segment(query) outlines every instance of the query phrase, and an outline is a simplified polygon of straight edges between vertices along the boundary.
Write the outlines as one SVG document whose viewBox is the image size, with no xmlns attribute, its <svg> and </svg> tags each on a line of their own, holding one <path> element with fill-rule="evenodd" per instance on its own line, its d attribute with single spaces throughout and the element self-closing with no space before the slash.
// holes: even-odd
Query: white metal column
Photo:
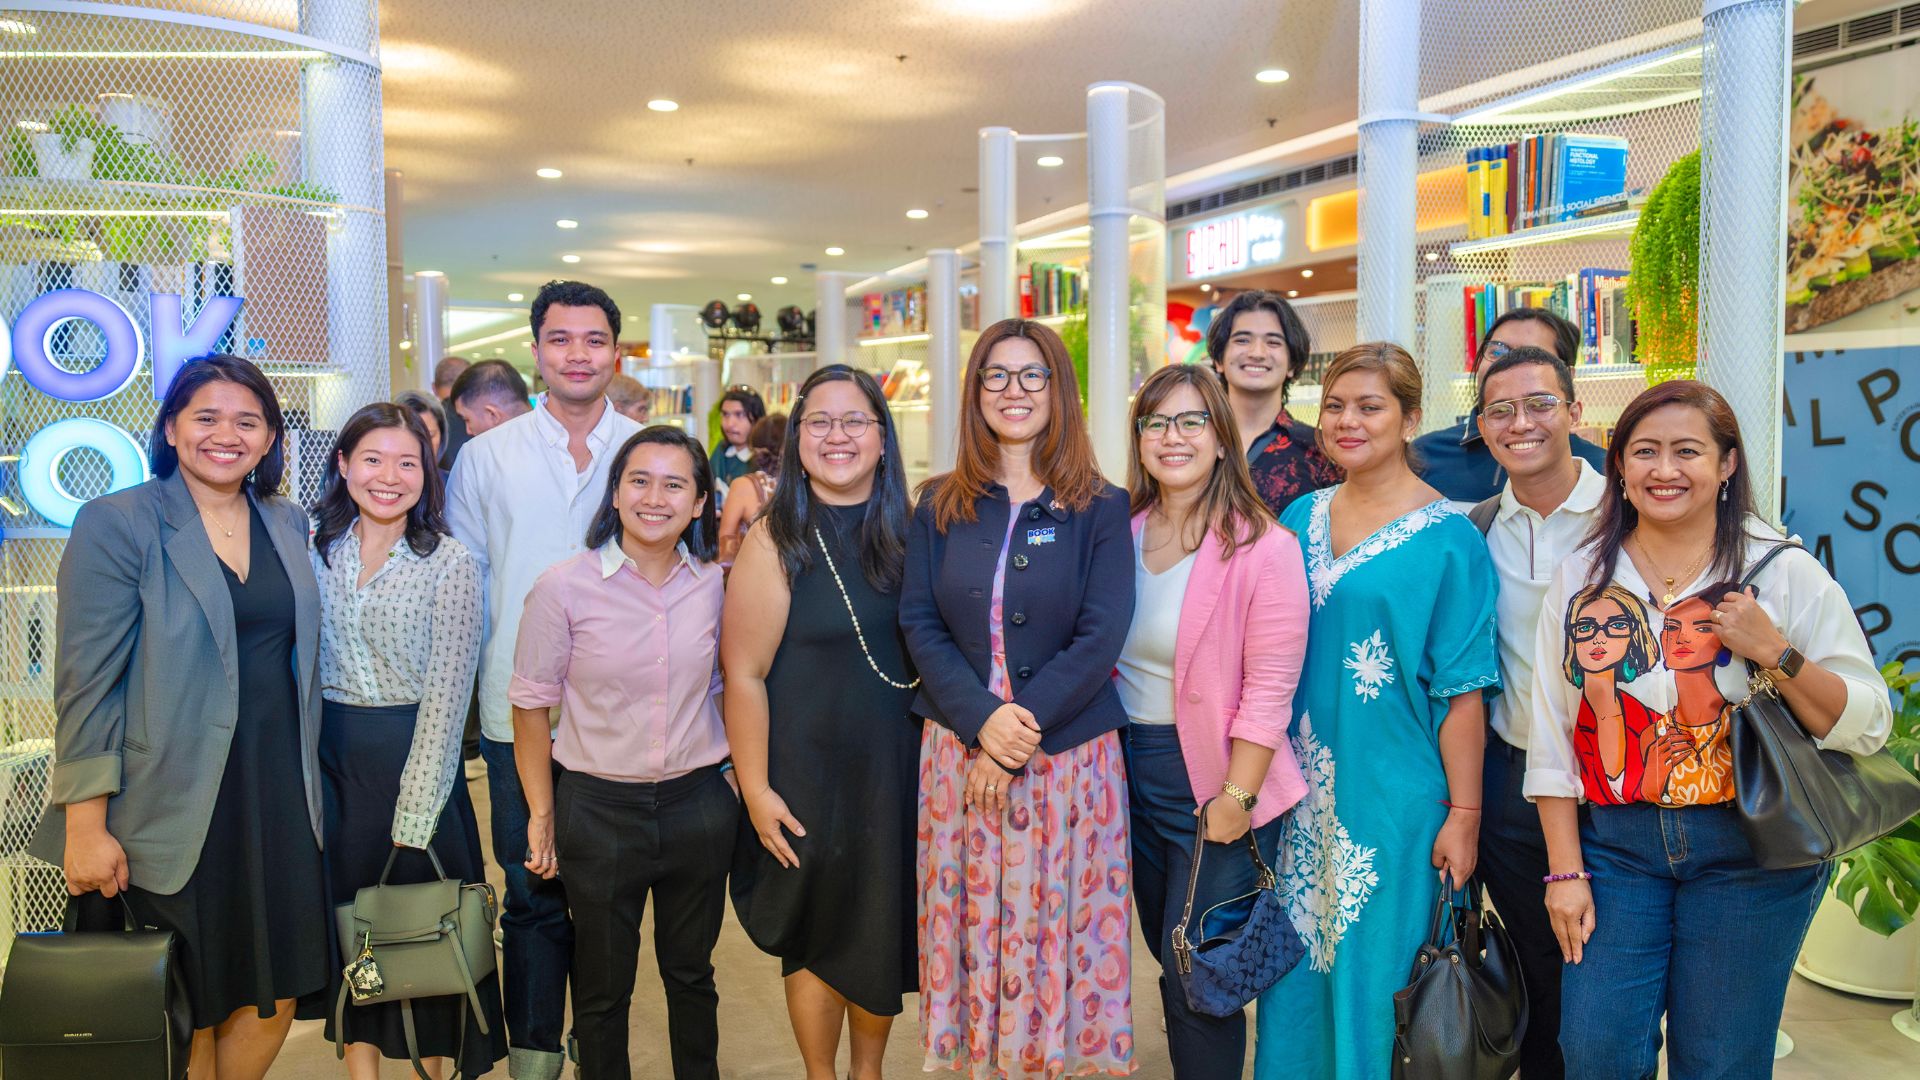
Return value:
<svg viewBox="0 0 1920 1080">
<path fill-rule="evenodd" d="M 961 369 L 959 337 L 959 255 L 955 249 L 934 249 L 927 254 L 927 324 L 929 335 L 926 364 L 929 380 L 928 472 L 931 476 L 953 470 L 956 455 Z"/>
<path fill-rule="evenodd" d="M 1122 477 L 1126 472 L 1125 422 L 1129 364 L 1129 220 L 1132 214 L 1128 196 L 1129 88 L 1120 85 L 1093 84 L 1087 94 L 1090 241 L 1088 313 L 1089 342 L 1087 419 L 1097 460 L 1107 477 Z"/>
<path fill-rule="evenodd" d="M 1017 290 L 1016 247 L 1017 135 L 1009 127 L 986 127 L 979 130 L 979 166 L 980 326 L 984 327 L 1019 314 Z"/>
<path fill-rule="evenodd" d="M 418 329 L 414 344 L 414 353 L 430 381 L 432 370 L 445 353 L 447 345 L 447 314 L 449 291 L 449 283 L 443 272 L 431 270 L 421 270 L 414 273 L 414 294 Z"/>
<path fill-rule="evenodd" d="M 847 316 L 846 290 L 859 279 L 859 275 L 838 271 L 818 271 L 815 280 L 815 350 L 819 367 L 834 363 L 851 363 L 850 354 L 854 346 Z"/>
<path fill-rule="evenodd" d="M 1786 155 L 1791 69 L 1792 5 L 1785 0 L 1708 0 L 1703 4 L 1701 272 L 1699 339 L 1699 377 L 1727 397 L 1741 425 L 1758 513 L 1773 521 L 1779 515 L 1786 207 Z"/>
<path fill-rule="evenodd" d="M 1420 1 L 1416 0 L 1360 0 L 1360 26 L 1358 147 L 1360 164 L 1357 331 L 1360 340 L 1384 340 L 1415 348 L 1415 239 Z"/>
</svg>

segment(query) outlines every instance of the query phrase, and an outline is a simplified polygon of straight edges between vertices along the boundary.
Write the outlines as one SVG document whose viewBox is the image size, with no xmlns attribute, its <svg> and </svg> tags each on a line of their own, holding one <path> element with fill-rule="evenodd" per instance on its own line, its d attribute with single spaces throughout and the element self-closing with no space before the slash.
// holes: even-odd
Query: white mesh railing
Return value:
<svg viewBox="0 0 1920 1080">
<path fill-rule="evenodd" d="M 0 380 L 0 850 L 0 944 L 16 931 L 57 925 L 64 896 L 58 869 L 31 862 L 22 850 L 44 791 L 44 757 L 52 729 L 54 581 L 65 537 L 62 505 L 19 460 L 30 438 L 64 419 L 91 418 L 120 431 L 144 452 L 156 405 L 152 373 L 155 294 L 178 295 L 183 326 L 235 295 L 245 299 L 237 317 L 210 345 L 252 359 L 270 374 L 290 425 L 288 495 L 304 503 L 314 499 L 334 430 L 354 408 L 389 394 L 377 8 L 370 0 L 159 0 L 147 3 L 0 4 L 11 31 L 0 35 L 0 319 L 17 326 L 37 297 L 69 288 L 101 294 L 126 311 L 146 345 L 126 386 L 99 400 L 69 401 L 48 395 L 14 364 Z M 78 376 L 104 360 L 108 340 L 90 323 L 68 321 L 46 334 L 52 367 Z M 57 489 L 79 501 L 105 492 L 113 480 L 107 456 L 84 445 L 57 459 Z"/>
</svg>

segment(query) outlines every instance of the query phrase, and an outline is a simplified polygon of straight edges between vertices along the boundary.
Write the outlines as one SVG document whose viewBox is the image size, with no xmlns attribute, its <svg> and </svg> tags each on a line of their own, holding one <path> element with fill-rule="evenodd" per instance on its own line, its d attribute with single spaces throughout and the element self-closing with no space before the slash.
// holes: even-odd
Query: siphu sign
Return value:
<svg viewBox="0 0 1920 1080">
<path fill-rule="evenodd" d="M 9 329 L 0 319 L 0 377 L 14 367 L 39 392 L 66 402 L 95 402 L 122 392 L 136 377 L 151 344 L 152 395 L 159 401 L 186 361 L 210 352 L 240 312 L 243 302 L 239 297 L 216 296 L 206 300 L 191 326 L 182 327 L 182 300 L 175 294 L 155 294 L 150 297 L 150 319 L 154 340 L 148 343 L 133 316 L 114 299 L 87 290 L 67 289 L 41 294 L 28 305 Z M 101 453 L 111 465 L 109 491 L 135 485 L 147 479 L 146 452 L 133 435 L 96 417 L 58 420 L 34 433 L 21 448 L 18 474 L 22 496 L 43 518 L 62 527 L 70 526 L 84 500 L 65 489 L 58 478 L 61 461 L 72 451 L 86 447 Z M 52 361 L 52 343 L 57 329 L 75 319 L 95 326 L 106 343 L 105 356 L 98 365 L 84 372 L 67 371 Z"/>
</svg>

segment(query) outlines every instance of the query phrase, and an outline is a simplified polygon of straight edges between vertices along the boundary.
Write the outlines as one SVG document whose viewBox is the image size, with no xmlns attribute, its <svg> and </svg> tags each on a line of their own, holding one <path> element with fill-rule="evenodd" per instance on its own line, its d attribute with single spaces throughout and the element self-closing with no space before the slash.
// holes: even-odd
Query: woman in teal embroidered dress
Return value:
<svg viewBox="0 0 1920 1080">
<path fill-rule="evenodd" d="M 1407 445 L 1419 422 L 1420 376 L 1410 357 L 1396 345 L 1360 344 L 1337 357 L 1325 378 L 1318 437 L 1328 456 L 1347 471 L 1346 483 L 1305 495 L 1291 504 L 1280 520 L 1302 538 L 1312 604 L 1307 652 L 1291 737 L 1308 789 L 1282 833 L 1283 891 L 1293 923 L 1309 948 L 1305 959 L 1259 999 L 1256 1078 L 1370 1080 L 1391 1075 L 1394 992 L 1405 984 L 1430 920 L 1442 873 L 1463 884 L 1476 864 L 1484 722 L 1482 691 L 1498 686 L 1494 628 L 1495 580 L 1483 539 L 1473 525 L 1412 472 Z"/>
</svg>

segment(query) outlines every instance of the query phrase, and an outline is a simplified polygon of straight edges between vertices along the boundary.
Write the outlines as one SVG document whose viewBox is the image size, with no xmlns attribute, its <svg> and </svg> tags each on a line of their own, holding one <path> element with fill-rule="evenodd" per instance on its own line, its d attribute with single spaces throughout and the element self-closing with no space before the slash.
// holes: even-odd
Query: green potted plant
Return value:
<svg viewBox="0 0 1920 1080">
<path fill-rule="evenodd" d="M 1920 958 L 1920 929 L 1914 925 L 1920 914 L 1920 818 L 1915 818 L 1891 834 L 1839 857 L 1829 896 L 1817 911 L 1796 970 L 1818 983 L 1849 992 L 1902 999 L 1914 996 L 1916 963 Z M 1904 673 L 1900 664 L 1890 663 L 1880 671 L 1897 703 L 1888 749 L 1907 769 L 1920 776 L 1920 672 Z"/>
<path fill-rule="evenodd" d="M 1636 357 L 1647 369 L 1649 384 L 1693 376 L 1696 360 L 1700 249 L 1700 155 L 1698 150 L 1677 160 L 1649 194 L 1630 240 L 1630 274 L 1626 297 L 1638 326 Z"/>
</svg>

